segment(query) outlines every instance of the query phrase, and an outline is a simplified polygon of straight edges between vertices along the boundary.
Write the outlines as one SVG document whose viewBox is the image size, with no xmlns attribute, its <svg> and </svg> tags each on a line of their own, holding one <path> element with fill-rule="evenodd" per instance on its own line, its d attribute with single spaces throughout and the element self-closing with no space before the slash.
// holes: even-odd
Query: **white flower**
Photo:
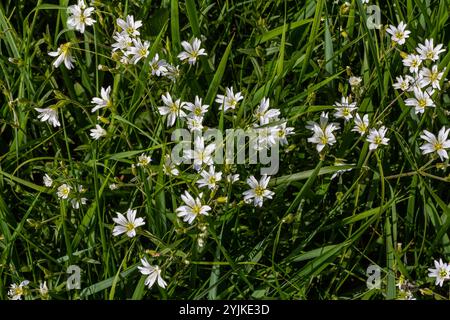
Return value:
<svg viewBox="0 0 450 320">
<path fill-rule="evenodd" d="M 138 158 L 137 166 L 141 166 L 144 167 L 148 165 L 152 161 L 151 157 L 148 156 L 144 153 L 142 153 Z"/>
<path fill-rule="evenodd" d="M 253 203 L 255 207 L 262 207 L 264 198 L 272 199 L 272 197 L 275 193 L 267 189 L 267 186 L 271 178 L 264 174 L 258 182 L 254 176 L 250 176 L 247 180 L 247 184 L 252 188 L 248 190 L 243 193 L 244 198 L 244 202 L 251 203 L 253 198 Z"/>
<path fill-rule="evenodd" d="M 359 114 L 356 114 L 354 124 L 355 122 L 355 125 L 353 129 L 351 130 L 357 132 L 362 136 L 367 132 L 369 125 L 369 118 L 368 114 L 365 114 L 361 120 L 361 118 Z"/>
<path fill-rule="evenodd" d="M 437 65 L 433 65 L 431 70 L 425 67 L 422 68 L 419 73 L 421 77 L 420 81 L 420 85 L 423 87 L 427 86 L 427 85 L 431 84 L 433 89 L 434 88 L 440 90 L 440 81 L 442 77 L 444 72 L 439 72 L 438 67 Z M 445 71 L 445 67 L 444 70 L 442 71 Z"/>
<path fill-rule="evenodd" d="M 120 49 L 121 50 L 125 52 L 133 45 L 132 38 L 127 34 L 126 34 L 115 32 L 113 36 L 113 38 L 116 42 L 112 44 L 113 52 Z"/>
<path fill-rule="evenodd" d="M 194 144 L 194 150 L 184 150 L 184 157 L 187 159 L 193 159 L 193 165 L 195 170 L 200 171 L 202 165 L 204 164 L 209 165 L 213 165 L 213 159 L 212 154 L 217 146 L 213 143 L 209 144 L 205 149 L 204 137 L 196 137 Z"/>
<path fill-rule="evenodd" d="M 84 33 L 85 29 L 85 26 L 89 26 L 93 25 L 96 21 L 90 17 L 95 9 L 92 7 L 86 7 L 84 0 L 78 0 L 78 5 L 72 5 L 68 7 L 68 12 L 72 15 L 68 17 L 67 23 L 70 29 L 74 29 Z"/>
<path fill-rule="evenodd" d="M 255 140 L 251 138 L 250 144 L 252 145 L 254 149 L 259 151 L 261 150 L 268 149 L 276 144 L 277 136 L 276 128 L 271 126 L 267 126 L 257 127 L 255 124 L 256 128 L 254 130 L 256 140 Z"/>
<path fill-rule="evenodd" d="M 334 110 L 336 110 L 335 114 L 334 114 L 336 118 L 344 118 L 346 122 L 347 121 L 349 120 L 353 117 L 351 113 L 357 109 L 356 104 L 356 102 L 350 103 L 349 105 L 349 101 L 348 97 L 342 97 L 340 102 L 335 102 L 334 106 L 338 107 Z"/>
<path fill-rule="evenodd" d="M 175 82 L 180 75 L 179 65 L 175 66 L 168 64 L 165 66 L 166 69 L 167 70 L 162 72 L 162 75 L 168 78 L 172 81 Z"/>
<path fill-rule="evenodd" d="M 137 62 L 143 58 L 145 58 L 148 56 L 150 43 L 149 41 L 144 41 L 144 43 L 142 43 L 141 39 L 132 39 L 133 43 L 133 46 L 132 46 L 127 50 L 126 55 L 132 56 L 130 60 L 130 63 L 136 64 Z"/>
<path fill-rule="evenodd" d="M 207 55 L 204 48 L 200 49 L 201 43 L 201 42 L 198 38 L 194 38 L 192 42 L 192 44 L 184 40 L 181 44 L 183 47 L 185 51 L 182 51 L 178 56 L 178 58 L 182 61 L 188 59 L 189 64 L 193 65 L 196 63 L 198 56 L 203 55 Z"/>
<path fill-rule="evenodd" d="M 126 16 L 126 21 L 123 21 L 125 20 L 119 18 L 116 22 L 118 26 L 122 29 L 122 33 L 127 35 L 130 37 L 135 37 L 140 35 L 140 31 L 136 30 L 142 26 L 142 21 L 140 20 L 134 21 L 134 16 L 130 15 Z"/>
<path fill-rule="evenodd" d="M 195 199 L 190 195 L 188 191 L 185 191 L 184 195 L 181 195 L 182 200 L 186 205 L 178 207 L 176 210 L 178 217 L 183 217 L 183 221 L 191 224 L 198 215 L 208 215 L 208 211 L 210 211 L 211 207 L 207 205 L 202 205 L 200 198 L 202 197 L 202 193 Z"/>
<path fill-rule="evenodd" d="M 172 160 L 170 154 L 166 154 L 164 158 L 163 170 L 166 175 L 170 175 L 177 176 L 179 175 L 179 171 L 176 167 L 174 162 Z"/>
<path fill-rule="evenodd" d="M 229 109 L 235 109 L 236 107 L 238 102 L 244 98 L 241 94 L 241 92 L 236 92 L 238 93 L 234 94 L 233 89 L 233 87 L 229 88 L 227 86 L 226 90 L 226 94 L 224 95 L 217 95 L 215 102 L 219 103 L 224 109 L 225 112 Z"/>
<path fill-rule="evenodd" d="M 202 179 L 200 179 L 196 182 L 199 186 L 199 188 L 206 187 L 207 187 L 211 190 L 213 190 L 217 188 L 217 182 L 219 182 L 222 178 L 222 172 L 215 172 L 215 168 L 214 166 L 210 166 L 208 171 L 204 170 L 199 173 L 202 177 Z"/>
<path fill-rule="evenodd" d="M 71 191 L 72 187 L 66 184 L 62 184 L 62 185 L 58 187 L 57 192 L 57 196 L 61 199 L 67 199 Z"/>
<path fill-rule="evenodd" d="M 53 181 L 51 177 L 47 174 L 45 174 L 43 178 L 44 185 L 47 187 L 51 187 L 53 183 Z"/>
<path fill-rule="evenodd" d="M 160 76 L 167 72 L 167 63 L 165 60 L 161 60 L 159 59 L 159 55 L 156 53 L 154 57 L 152 59 L 150 63 L 151 74 L 159 77 Z"/>
<path fill-rule="evenodd" d="M 166 288 L 167 284 L 162 278 L 161 273 L 159 266 L 154 266 L 150 265 L 146 258 L 142 258 L 141 261 L 142 266 L 138 266 L 139 271 L 144 275 L 148 275 L 148 276 L 145 281 L 145 285 L 149 288 L 151 288 L 155 282 L 162 288 Z"/>
<path fill-rule="evenodd" d="M 416 300 L 416 298 L 415 298 L 410 290 L 399 290 L 400 298 L 399 300 Z"/>
<path fill-rule="evenodd" d="M 229 174 L 228 176 L 227 174 L 226 180 L 227 182 L 232 184 L 238 181 L 239 181 L 239 174 Z"/>
<path fill-rule="evenodd" d="M 11 284 L 8 292 L 8 296 L 9 296 L 11 300 L 21 300 L 22 297 L 25 293 L 26 286 L 30 283 L 29 282 L 28 280 L 23 280 L 19 285 L 15 284 Z"/>
<path fill-rule="evenodd" d="M 107 135 L 106 129 L 105 131 L 100 125 L 96 124 L 96 128 L 89 130 L 91 131 L 90 136 L 95 140 L 97 140 L 103 137 Z"/>
<path fill-rule="evenodd" d="M 326 145 L 332 145 L 337 141 L 333 133 L 335 130 L 339 129 L 339 124 L 333 123 L 328 124 L 328 113 L 322 113 L 320 119 L 320 124 L 315 122 L 309 121 L 306 128 L 313 131 L 313 137 L 308 138 L 308 142 L 316 144 L 316 150 L 320 153 Z"/>
<path fill-rule="evenodd" d="M 410 87 L 410 82 L 413 78 L 411 76 L 407 76 L 404 78 L 401 76 L 397 77 L 396 78 L 397 82 L 393 84 L 393 87 L 398 90 L 407 91 Z"/>
<path fill-rule="evenodd" d="M 383 125 L 382 127 L 377 130 L 378 129 L 370 129 L 369 134 L 367 138 L 367 142 L 370 142 L 369 149 L 371 150 L 375 150 L 381 145 L 388 145 L 388 143 L 390 139 L 389 138 L 385 138 L 385 135 L 387 130 Z"/>
<path fill-rule="evenodd" d="M 442 161 L 449 158 L 446 149 L 450 148 L 450 140 L 448 140 L 448 136 L 450 129 L 446 129 L 445 127 L 442 127 L 439 132 L 437 137 L 432 133 L 426 130 L 423 131 L 423 135 L 419 136 L 428 143 L 423 144 L 420 148 L 423 154 L 428 154 L 436 151 Z"/>
<path fill-rule="evenodd" d="M 136 218 L 136 212 L 138 211 L 132 209 L 128 209 L 126 214 L 126 218 L 122 213 L 117 212 L 117 217 L 112 219 L 118 225 L 114 227 L 113 232 L 113 236 L 118 236 L 124 233 L 131 238 L 136 236 L 136 228 L 145 225 L 144 218 Z"/>
<path fill-rule="evenodd" d="M 267 124 L 273 120 L 275 121 L 278 120 L 278 115 L 279 117 L 280 113 L 279 109 L 269 109 L 269 105 L 270 103 L 269 98 L 262 98 L 262 99 L 258 107 L 255 111 L 255 117 L 260 121 L 260 125 L 264 125 Z"/>
<path fill-rule="evenodd" d="M 81 197 L 81 194 L 85 192 L 86 191 L 83 187 L 82 185 L 78 185 L 77 188 L 78 194 L 73 198 L 70 201 L 71 204 L 73 209 L 79 209 L 80 207 L 80 205 L 85 205 L 87 202 L 87 198 Z"/>
<path fill-rule="evenodd" d="M 414 93 L 415 97 L 413 98 L 409 98 L 405 100 L 405 105 L 412 106 L 416 107 L 415 108 L 415 112 L 416 114 L 420 113 L 424 113 L 426 107 L 435 107 L 435 105 L 432 99 L 431 100 L 431 95 L 435 92 L 431 91 L 422 91 L 420 88 L 414 87 Z"/>
<path fill-rule="evenodd" d="M 75 61 L 71 54 L 71 44 L 72 43 L 68 42 L 67 43 L 60 45 L 60 47 L 54 52 L 49 52 L 48 55 L 53 57 L 57 57 L 57 58 L 53 63 L 53 67 L 58 68 L 64 61 L 64 64 L 68 70 L 72 69 L 74 66 L 73 64 Z"/>
<path fill-rule="evenodd" d="M 411 76 L 407 75 L 406 77 L 411 84 L 407 90 L 407 91 L 412 92 L 414 92 L 415 89 L 419 89 L 420 90 L 424 87 L 426 87 L 423 84 L 423 78 L 419 71 L 418 73 L 414 73 L 413 76 Z"/>
<path fill-rule="evenodd" d="M 90 102 L 97 105 L 90 112 L 94 112 L 102 108 L 107 108 L 113 105 L 110 97 L 111 87 L 112 86 L 108 86 L 106 89 L 102 87 L 101 90 L 101 98 L 97 97 L 94 97 Z"/>
<path fill-rule="evenodd" d="M 320 116 L 319 124 L 313 121 L 308 121 L 306 126 L 305 127 L 310 130 L 314 132 L 314 128 L 317 124 L 323 131 L 327 127 L 329 118 L 328 113 L 322 112 Z M 330 124 L 332 124 L 337 128 L 339 128 L 339 124 L 334 122 Z"/>
<path fill-rule="evenodd" d="M 428 269 L 429 272 L 428 277 L 432 278 L 436 278 L 435 283 L 435 285 L 438 285 L 442 287 L 444 282 L 445 281 L 450 279 L 450 267 L 447 263 L 443 263 L 442 259 L 439 259 L 439 261 L 435 260 L 434 262 L 435 266 L 435 269 L 431 268 Z"/>
<path fill-rule="evenodd" d="M 48 288 L 45 280 L 43 283 L 41 281 L 39 287 L 39 292 L 42 298 L 45 299 L 48 297 Z"/>
<path fill-rule="evenodd" d="M 418 53 L 419 53 L 422 60 L 430 60 L 435 61 L 439 59 L 439 54 L 445 51 L 445 49 L 440 49 L 444 46 L 442 44 L 438 44 L 435 48 L 433 44 L 433 39 L 426 39 L 424 44 L 418 44 L 418 46 L 416 49 Z"/>
<path fill-rule="evenodd" d="M 47 121 L 54 127 L 60 126 L 60 123 L 58 119 L 58 114 L 57 110 L 56 110 L 51 107 L 47 108 L 43 108 L 45 109 L 39 108 L 35 108 L 35 110 L 39 112 L 38 119 L 43 122 Z"/>
<path fill-rule="evenodd" d="M 403 59 L 403 65 L 409 67 L 410 72 L 413 73 L 417 73 L 420 65 L 421 65 L 422 61 L 421 57 L 418 55 L 413 54 L 409 54 L 406 58 Z"/>
<path fill-rule="evenodd" d="M 387 33 L 391 34 L 391 40 L 399 44 L 400 45 L 404 44 L 406 40 L 411 32 L 408 30 L 406 30 L 406 25 L 402 20 L 398 26 L 398 27 L 391 25 L 389 27 L 386 31 L 387 31 Z"/>
<path fill-rule="evenodd" d="M 198 131 L 201 132 L 203 128 L 202 121 L 203 123 L 203 117 L 194 116 L 192 117 L 188 117 L 187 120 L 188 129 L 192 132 L 194 131 Z"/>
<path fill-rule="evenodd" d="M 291 135 L 295 133 L 293 127 L 286 127 L 287 123 L 285 122 L 280 125 L 274 128 L 274 129 L 272 132 L 276 140 L 277 139 L 280 143 L 280 145 L 288 145 L 287 136 Z"/>
<path fill-rule="evenodd" d="M 195 96 L 195 102 L 193 103 L 189 102 L 185 102 L 184 107 L 187 110 L 191 112 L 188 116 L 191 117 L 197 116 L 198 117 L 202 117 L 208 110 L 209 106 L 207 105 L 203 105 L 202 103 L 202 99 L 197 96 Z"/>
<path fill-rule="evenodd" d="M 166 106 L 164 106 L 158 107 L 159 113 L 162 115 L 168 115 L 167 120 L 167 126 L 170 127 L 174 125 L 177 118 L 178 117 L 182 118 L 187 116 L 186 115 L 182 108 L 184 106 L 184 102 L 183 102 L 179 99 L 174 102 L 170 94 L 167 91 L 166 95 L 161 95 L 163 102 Z"/>
<path fill-rule="evenodd" d="M 87 198 L 82 197 L 82 198 L 77 199 L 75 198 L 70 200 L 73 209 L 79 209 L 80 207 L 80 205 L 85 205 L 87 202 Z"/>
<path fill-rule="evenodd" d="M 128 57 L 127 52 L 123 52 L 123 56 L 120 59 L 120 63 L 124 64 L 125 65 L 131 64 L 131 60 L 129 56 Z"/>
<path fill-rule="evenodd" d="M 118 184 L 114 183 L 110 184 L 109 183 L 109 188 L 111 191 L 115 190 L 119 188 Z"/>
<path fill-rule="evenodd" d="M 349 79 L 349 83 L 351 87 L 356 87 L 360 85 L 362 81 L 362 78 L 361 77 L 351 76 Z"/>
</svg>

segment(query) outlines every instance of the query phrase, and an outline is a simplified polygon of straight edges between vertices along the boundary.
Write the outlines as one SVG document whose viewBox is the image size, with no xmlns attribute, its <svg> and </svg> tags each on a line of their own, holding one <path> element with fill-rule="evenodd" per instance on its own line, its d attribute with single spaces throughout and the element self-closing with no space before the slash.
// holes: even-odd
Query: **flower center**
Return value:
<svg viewBox="0 0 450 320">
<path fill-rule="evenodd" d="M 448 274 L 446 270 L 444 269 L 440 269 L 439 272 L 439 276 L 440 278 L 444 278 L 447 277 Z"/>
<path fill-rule="evenodd" d="M 134 28 L 130 26 L 130 28 L 129 26 L 126 30 L 129 35 L 133 35 L 134 31 Z"/>
<path fill-rule="evenodd" d="M 85 13 L 81 13 L 79 19 L 80 19 L 80 23 L 83 23 L 84 24 L 87 18 L 84 14 Z"/>
<path fill-rule="evenodd" d="M 434 52 L 433 50 L 429 50 L 426 54 L 426 56 L 428 59 L 432 59 L 434 56 Z"/>
<path fill-rule="evenodd" d="M 367 130 L 367 126 L 363 123 L 362 122 L 359 126 L 358 125 L 359 129 L 361 132 L 365 132 Z"/>
<path fill-rule="evenodd" d="M 343 111 L 343 115 L 344 117 L 348 117 L 350 114 L 350 110 L 348 108 L 344 108 Z"/>
<path fill-rule="evenodd" d="M 67 55 L 69 53 L 70 49 L 70 44 L 71 46 L 70 42 L 68 43 L 62 44 L 61 47 L 61 53 L 65 55 Z"/>
<path fill-rule="evenodd" d="M 323 136 L 320 138 L 321 144 L 327 144 L 328 140 L 329 139 L 325 136 Z"/>
<path fill-rule="evenodd" d="M 259 186 L 257 186 L 254 190 L 256 196 L 261 197 L 263 196 L 265 189 L 263 187 Z"/>
<path fill-rule="evenodd" d="M 430 76 L 431 83 L 432 82 L 434 82 L 438 80 L 438 72 L 432 72 Z"/>
<path fill-rule="evenodd" d="M 178 108 L 179 110 L 178 106 L 174 103 L 170 106 L 170 112 L 173 113 L 178 113 Z"/>
<path fill-rule="evenodd" d="M 135 227 L 134 223 L 130 222 L 128 222 L 125 227 L 126 227 L 127 231 L 128 232 L 129 232 L 135 229 Z"/>
<path fill-rule="evenodd" d="M 18 286 L 20 287 L 15 288 L 15 295 L 23 295 L 24 291 L 22 287 Z"/>
<path fill-rule="evenodd" d="M 193 214 L 197 215 L 200 214 L 201 210 L 202 207 L 196 204 L 196 205 L 193 206 L 192 209 Z"/>
<path fill-rule="evenodd" d="M 427 104 L 426 99 L 419 99 L 418 102 L 419 107 L 421 108 L 425 108 Z"/>
<path fill-rule="evenodd" d="M 278 133 L 278 137 L 280 138 L 285 136 L 285 134 L 284 130 L 279 130 Z"/>
<path fill-rule="evenodd" d="M 443 144 L 439 142 L 436 142 L 434 145 L 435 150 L 438 151 L 443 149 Z"/>
<path fill-rule="evenodd" d="M 380 136 L 376 136 L 374 140 L 374 143 L 378 145 L 382 143 L 382 138 Z"/>
<path fill-rule="evenodd" d="M 146 56 L 148 51 L 146 48 L 142 48 L 139 50 L 139 54 L 142 56 Z"/>
<path fill-rule="evenodd" d="M 397 31 L 395 35 L 397 37 L 395 38 L 402 39 L 404 37 L 404 33 L 400 31 Z"/>
<path fill-rule="evenodd" d="M 208 179 L 209 184 L 210 184 L 214 185 L 216 182 L 216 178 L 213 176 L 209 177 L 209 181 Z"/>
</svg>

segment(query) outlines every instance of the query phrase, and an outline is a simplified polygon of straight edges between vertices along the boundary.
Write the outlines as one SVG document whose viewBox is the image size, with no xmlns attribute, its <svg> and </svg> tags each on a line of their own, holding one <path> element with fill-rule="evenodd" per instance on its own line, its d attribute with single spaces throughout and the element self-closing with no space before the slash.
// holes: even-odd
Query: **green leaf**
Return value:
<svg viewBox="0 0 450 320">
<path fill-rule="evenodd" d="M 230 41 L 222 57 L 218 67 L 210 84 L 205 98 L 205 104 L 210 105 L 210 107 L 213 103 L 224 73 L 226 68 L 228 58 L 231 51 L 232 44 L 233 42 L 234 36 L 233 36 Z"/>
</svg>

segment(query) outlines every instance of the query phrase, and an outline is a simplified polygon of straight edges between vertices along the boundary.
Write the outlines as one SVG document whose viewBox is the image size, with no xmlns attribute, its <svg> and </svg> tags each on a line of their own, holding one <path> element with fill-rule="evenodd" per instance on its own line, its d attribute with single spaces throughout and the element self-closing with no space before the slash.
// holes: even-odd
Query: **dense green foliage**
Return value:
<svg viewBox="0 0 450 320">
<path fill-rule="evenodd" d="M 420 134 L 425 129 L 435 133 L 448 124 L 450 101 L 446 76 L 450 69 L 449 0 L 397 0 L 380 3 L 382 29 L 369 29 L 366 22 L 371 14 L 360 0 L 349 1 L 349 7 L 341 1 L 225 1 L 219 0 L 115 1 L 94 1 L 96 23 L 83 33 L 67 29 L 67 8 L 74 1 L 17 1 L 0 2 L 0 298 L 6 299 L 9 285 L 29 279 L 29 298 L 38 297 L 39 281 L 46 281 L 51 299 L 139 299 L 143 298 L 214 299 L 271 298 L 284 299 L 395 299 L 400 295 L 396 284 L 402 276 L 415 286 L 413 292 L 418 299 L 447 296 L 447 287 L 438 287 L 426 274 L 434 259 L 450 260 L 448 185 L 450 179 L 447 162 L 422 154 Z M 269 97 L 271 107 L 278 109 L 296 133 L 288 137 L 289 145 L 280 149 L 280 168 L 268 185 L 275 195 L 259 209 L 243 201 L 242 193 L 249 189 L 245 181 L 251 175 L 259 176 L 259 165 L 219 166 L 223 174 L 240 173 L 240 181 L 232 185 L 222 184 L 215 195 L 210 195 L 211 215 L 191 226 L 176 216 L 176 208 L 183 204 L 180 197 L 184 190 L 200 193 L 194 181 L 198 175 L 187 165 L 180 166 L 180 176 L 174 177 L 163 174 L 164 156 L 174 146 L 169 137 L 175 127 L 167 128 L 165 118 L 158 113 L 162 94 L 168 92 L 184 101 L 193 101 L 197 94 L 210 108 L 202 125 L 224 129 L 251 127 L 254 111 L 263 97 Z M 401 58 L 429 38 L 445 46 L 438 62 L 440 71 L 446 69 L 433 107 L 418 115 L 404 102 L 409 96 L 391 87 L 405 71 Z M 368 113 L 371 123 L 383 123 L 388 129 L 389 144 L 371 152 L 365 138 L 352 131 L 353 123 L 341 121 L 336 143 L 320 156 L 308 139 L 312 133 L 305 127 L 308 121 L 318 121 L 321 111 L 333 112 L 335 102 L 350 94 L 357 103 L 359 114 Z M 138 64 L 123 65 L 110 54 L 117 19 L 130 15 L 143 22 L 140 38 L 150 41 L 149 56 Z M 116 212 L 124 212 L 133 207 L 146 222 L 134 238 L 112 236 Z M 142 257 L 160 266 L 168 288 L 147 288 L 137 268 Z M 181 75 L 176 82 L 150 74 L 148 63 L 157 52 L 169 63 L 180 64 Z M 182 41 L 195 37 L 200 38 L 208 56 L 201 56 L 195 65 L 182 64 L 178 59 Z M 87 203 L 76 209 L 57 196 L 57 186 L 66 183 L 74 187 L 82 185 Z M 245 97 L 233 112 L 222 112 L 214 97 L 232 86 Z M 75 68 L 53 67 L 54 58 L 47 54 L 67 42 L 72 42 Z M 411 33 L 404 46 L 394 45 L 385 29 L 404 20 Z M 101 88 L 111 85 L 112 108 L 92 114 L 92 97 L 99 97 Z M 58 105 L 60 127 L 39 121 L 35 108 L 45 108 Z M 66 291 L 67 266 L 78 265 L 81 269 L 81 290 Z M 367 289 L 367 266 L 375 264 L 381 267 L 381 289 Z M 96 141 L 90 137 L 90 129 L 100 123 L 108 135 Z M 143 152 L 153 158 L 149 167 L 131 167 Z M 351 75 L 362 77 L 361 90 L 352 91 L 348 80 Z M 43 185 L 44 173 L 54 178 L 54 186 L 49 188 Z M 120 187 L 114 191 L 108 187 L 113 183 Z M 199 247 L 199 236 L 205 243 Z"/>
</svg>

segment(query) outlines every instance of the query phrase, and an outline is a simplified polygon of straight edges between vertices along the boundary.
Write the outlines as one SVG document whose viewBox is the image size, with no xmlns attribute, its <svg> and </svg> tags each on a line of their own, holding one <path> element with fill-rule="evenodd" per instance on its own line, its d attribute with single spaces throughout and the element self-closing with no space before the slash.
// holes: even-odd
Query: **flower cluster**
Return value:
<svg viewBox="0 0 450 320">
<path fill-rule="evenodd" d="M 78 2 L 76 5 L 72 5 L 68 7 L 68 11 L 69 15 L 67 20 L 67 24 L 70 29 L 74 29 L 84 34 L 86 26 L 91 26 L 97 21 L 90 17 L 96 10 L 92 7 L 87 7 L 84 0 L 78 0 Z M 68 43 L 61 44 L 57 50 L 47 53 L 53 57 L 57 57 L 53 63 L 54 68 L 58 68 L 63 62 L 68 70 L 75 68 L 73 64 L 75 61 L 72 54 L 72 48 L 73 44 L 70 42 L 66 42 Z"/>
<path fill-rule="evenodd" d="M 435 47 L 433 44 L 433 39 L 426 39 L 424 44 L 419 44 L 415 52 L 409 54 L 405 54 L 403 60 L 403 65 L 409 68 L 409 74 L 397 77 L 396 82 L 393 86 L 409 95 L 413 95 L 405 100 L 405 104 L 414 108 L 415 114 L 424 114 L 426 109 L 436 107 L 433 97 L 436 91 L 440 91 L 440 82 L 442 78 L 444 70 L 442 71 L 438 70 L 438 65 L 434 64 L 439 58 L 439 54 L 445 51 L 440 44 Z"/>
<path fill-rule="evenodd" d="M 183 101 L 180 97 L 176 98 L 168 91 L 161 95 L 162 105 L 157 108 L 159 115 L 164 117 L 168 128 L 175 126 L 179 128 L 185 125 L 192 134 L 197 134 L 192 149 L 183 151 L 183 160 L 191 161 L 196 175 L 192 185 L 181 194 L 182 205 L 178 206 L 175 211 L 178 217 L 188 224 L 199 223 L 198 245 L 202 247 L 207 236 L 207 218 L 214 210 L 214 205 L 224 201 L 219 195 L 240 180 L 235 168 L 225 164 L 222 172 L 213 161 L 214 152 L 218 146 L 215 142 L 211 143 L 201 136 L 205 129 L 204 122 L 210 106 L 203 103 L 203 99 L 197 95 L 190 101 Z M 164 59 L 167 53 L 164 49 L 150 57 L 151 43 L 141 35 L 143 24 L 141 20 L 136 20 L 133 15 L 127 15 L 124 19 L 120 18 L 116 19 L 116 26 L 112 36 L 112 60 L 117 63 L 116 69 L 123 68 L 127 70 L 138 67 L 138 64 L 146 63 L 152 77 L 165 77 L 175 83 L 180 76 L 180 66 L 171 64 Z M 256 150 L 268 149 L 276 144 L 288 145 L 287 136 L 294 134 L 293 128 L 287 126 L 287 120 L 280 118 L 281 112 L 277 109 L 271 109 L 269 98 L 264 97 L 254 111 L 254 122 L 252 128 L 257 134 L 252 146 Z M 90 137 L 94 140 L 107 139 L 109 128 L 103 127 L 111 123 L 106 114 L 116 112 L 117 103 L 113 85 L 102 85 L 98 96 L 91 98 L 92 113 L 98 112 L 97 121 L 90 130 Z M 115 224 L 112 230 L 112 235 L 117 237 L 126 234 L 130 239 L 139 235 L 138 229 L 146 224 L 144 218 L 137 216 L 137 209 L 129 208 L 124 214 L 117 212 L 117 216 L 112 219 Z M 250 189 L 243 193 L 243 202 L 252 203 L 256 207 L 262 207 L 264 199 L 272 199 L 274 193 L 268 189 L 270 176 L 263 175 L 259 181 L 252 175 L 246 180 Z M 95 12 L 94 8 L 88 7 L 80 0 L 78 4 L 70 7 L 68 25 L 82 33 L 96 22 L 91 16 Z M 194 37 L 191 41 L 182 41 L 183 50 L 176 57 L 191 67 L 196 65 L 200 57 L 208 55 L 200 39 Z M 56 194 L 61 201 L 69 201 L 75 210 L 88 201 L 82 195 L 85 191 L 82 186 L 63 183 L 56 188 Z M 245 96 L 231 87 L 226 87 L 224 94 L 217 94 L 215 101 L 222 112 L 233 112 L 239 108 Z M 151 287 L 156 283 L 164 289 L 167 284 L 161 276 L 161 268 L 150 264 L 144 257 L 138 270 L 147 277 L 145 284 Z M 72 51 L 74 44 L 69 42 L 60 46 L 59 50 L 48 54 L 56 58 L 53 65 L 58 68 L 63 62 L 68 69 L 73 69 L 75 60 Z M 180 175 L 181 160 L 172 158 L 170 149 L 162 155 L 164 173 L 173 179 Z M 138 178 L 137 173 L 151 174 L 151 157 L 143 152 L 132 166 L 131 171 L 136 177 L 129 182 L 135 182 Z M 51 107 L 46 109 L 36 108 L 42 121 L 47 121 L 55 127 L 60 126 L 57 109 Z M 44 177 L 44 185 L 50 188 L 55 184 L 47 173 Z M 116 180 L 108 185 L 111 192 L 120 188 L 121 182 Z M 98 65 L 99 70 L 108 70 L 108 67 Z M 227 173 L 226 179 L 222 178 Z"/>
<path fill-rule="evenodd" d="M 34 291 L 38 291 L 40 298 L 44 300 L 48 299 L 49 295 L 49 289 L 48 289 L 46 281 L 42 282 L 39 283 L 39 289 L 35 290 L 29 289 L 29 287 L 30 281 L 26 280 L 22 280 L 19 284 L 13 283 L 10 286 L 7 294 L 8 294 L 9 299 L 14 300 L 22 300 L 22 298 L 30 297 L 30 293 Z"/>
<path fill-rule="evenodd" d="M 402 52 L 403 61 L 403 65 L 408 68 L 409 74 L 396 77 L 396 81 L 393 85 L 393 87 L 409 97 L 405 101 L 405 105 L 413 107 L 415 115 L 423 115 L 428 109 L 436 107 L 435 99 L 438 93 L 441 89 L 441 81 L 446 68 L 440 71 L 438 65 L 439 55 L 445 51 L 442 44 L 434 45 L 434 39 L 425 39 L 424 43 L 419 43 L 414 52 L 407 54 Z M 450 140 L 448 140 L 449 129 L 442 127 L 439 131 L 437 136 L 428 130 L 423 130 L 423 134 L 419 136 L 426 142 L 420 148 L 424 154 L 436 153 L 442 161 L 448 158 L 448 152 L 445 150 L 450 148 Z M 398 27 L 392 26 L 387 31 L 392 34 L 392 40 L 403 45 L 410 31 L 405 30 L 406 26 L 402 21 Z"/>
<path fill-rule="evenodd" d="M 142 42 L 138 29 L 142 26 L 142 21 L 140 20 L 135 21 L 133 15 L 128 15 L 125 20 L 120 18 L 115 21 L 119 30 L 114 33 L 113 38 L 116 42 L 112 44 L 113 53 L 120 52 L 120 62 L 127 64 L 135 64 L 141 60 L 147 58 L 149 52 L 150 42 L 146 41 Z"/>
<path fill-rule="evenodd" d="M 353 128 L 351 131 L 357 132 L 362 136 L 367 135 L 366 141 L 369 143 L 369 150 L 375 150 L 382 145 L 388 145 L 389 139 L 385 137 L 387 130 L 385 126 L 381 125 L 377 128 L 369 128 L 369 115 L 365 114 L 361 117 L 359 113 L 354 112 L 358 109 L 356 102 L 350 102 L 350 97 L 342 97 L 340 102 L 335 102 L 335 111 L 334 116 L 339 119 L 340 118 L 344 119 L 345 124 L 346 123 L 354 118 Z M 328 146 L 330 147 L 337 142 L 334 132 L 340 129 L 340 124 L 335 122 L 329 123 L 329 117 L 328 113 L 322 112 L 319 123 L 312 121 L 308 121 L 306 128 L 313 132 L 313 136 L 308 138 L 308 142 L 316 144 L 317 153 L 318 151 L 323 158 L 324 147 Z M 353 86 L 359 85 L 359 81 L 358 84 L 353 84 Z"/>
</svg>

